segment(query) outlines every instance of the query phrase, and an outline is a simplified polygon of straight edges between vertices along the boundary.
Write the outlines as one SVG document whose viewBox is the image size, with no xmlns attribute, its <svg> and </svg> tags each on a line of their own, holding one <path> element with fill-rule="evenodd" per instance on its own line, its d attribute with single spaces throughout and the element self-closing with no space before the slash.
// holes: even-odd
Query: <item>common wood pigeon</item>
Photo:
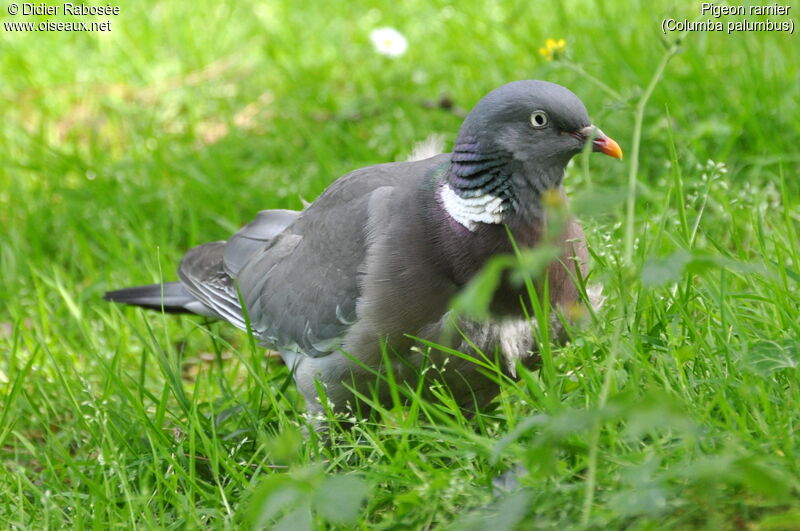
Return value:
<svg viewBox="0 0 800 531">
<path fill-rule="evenodd" d="M 508 230 L 519 247 L 534 247 L 544 235 L 543 193 L 560 188 L 567 163 L 590 142 L 593 150 L 621 159 L 620 146 L 591 124 L 584 104 L 570 90 L 550 82 L 525 80 L 509 83 L 485 95 L 464 119 L 452 152 L 417 161 L 389 163 L 359 169 L 337 179 L 304 211 L 266 210 L 226 241 L 208 243 L 189 250 L 178 267 L 179 281 L 106 292 L 106 300 L 171 312 L 193 313 L 222 319 L 246 330 L 243 304 L 255 337 L 265 346 L 278 352 L 291 370 L 311 413 L 322 413 L 318 384 L 335 410 L 344 411 L 354 403 L 352 389 L 368 394 L 388 358 L 396 380 L 414 383 L 424 365 L 434 366 L 461 406 L 469 410 L 483 406 L 497 394 L 497 384 L 482 374 L 475 362 L 435 349 L 420 348 L 414 337 L 444 343 L 470 356 L 498 354 L 504 372 L 514 377 L 516 362 L 533 367 L 538 360 L 530 322 L 525 318 L 521 303 L 524 288 L 503 277 L 490 305 L 492 320 L 455 319 L 458 333 L 452 334 L 451 301 L 493 255 L 514 252 Z M 548 267 L 550 303 L 559 310 L 580 302 L 573 277 L 585 274 L 587 251 L 581 226 L 572 218 L 558 239 L 562 256 Z"/>
</svg>

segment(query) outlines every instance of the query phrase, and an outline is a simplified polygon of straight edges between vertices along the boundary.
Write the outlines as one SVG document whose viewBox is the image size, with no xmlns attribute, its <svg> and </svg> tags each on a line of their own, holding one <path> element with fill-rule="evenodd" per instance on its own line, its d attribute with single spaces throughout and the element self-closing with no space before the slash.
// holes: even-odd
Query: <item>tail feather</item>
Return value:
<svg viewBox="0 0 800 531">
<path fill-rule="evenodd" d="M 217 317 L 215 313 L 206 307 L 190 294 L 180 282 L 170 282 L 166 283 L 132 287 L 106 292 L 103 298 L 107 301 L 132 305 L 169 313 L 192 313 Z"/>
</svg>

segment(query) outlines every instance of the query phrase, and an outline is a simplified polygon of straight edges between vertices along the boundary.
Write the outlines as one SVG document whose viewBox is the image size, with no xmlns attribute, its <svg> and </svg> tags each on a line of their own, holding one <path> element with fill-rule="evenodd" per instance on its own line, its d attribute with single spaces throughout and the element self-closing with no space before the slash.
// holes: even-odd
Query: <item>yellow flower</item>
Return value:
<svg viewBox="0 0 800 531">
<path fill-rule="evenodd" d="M 545 46 L 539 49 L 539 53 L 548 61 L 552 61 L 559 58 L 566 50 L 566 39 L 560 39 L 556 40 L 549 37 L 545 42 Z"/>
<path fill-rule="evenodd" d="M 541 201 L 543 205 L 549 209 L 560 209 L 566 206 L 565 198 L 559 189 L 552 188 L 545 190 L 542 194 Z"/>
<path fill-rule="evenodd" d="M 573 302 L 567 306 L 566 311 L 566 317 L 570 322 L 574 323 L 578 322 L 582 320 L 588 316 L 588 312 L 584 305 L 576 302 Z"/>
</svg>

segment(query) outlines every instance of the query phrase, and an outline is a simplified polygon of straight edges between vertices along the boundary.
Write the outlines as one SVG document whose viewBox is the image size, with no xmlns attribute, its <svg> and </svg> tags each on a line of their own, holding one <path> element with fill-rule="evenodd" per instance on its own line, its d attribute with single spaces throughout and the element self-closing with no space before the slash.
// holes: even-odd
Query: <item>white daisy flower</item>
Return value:
<svg viewBox="0 0 800 531">
<path fill-rule="evenodd" d="M 374 29 L 370 34 L 370 38 L 377 52 L 388 57 L 398 57 L 402 55 L 407 51 L 408 43 L 406 39 L 400 32 L 393 28 L 387 27 Z"/>
</svg>

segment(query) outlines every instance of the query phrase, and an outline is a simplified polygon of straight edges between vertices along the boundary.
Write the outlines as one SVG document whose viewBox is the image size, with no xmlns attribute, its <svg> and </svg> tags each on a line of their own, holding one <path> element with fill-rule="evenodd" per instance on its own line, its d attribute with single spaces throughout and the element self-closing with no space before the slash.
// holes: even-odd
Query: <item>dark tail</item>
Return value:
<svg viewBox="0 0 800 531">
<path fill-rule="evenodd" d="M 126 288 L 118 290 L 106 292 L 103 298 L 108 301 L 132 305 L 169 313 L 198 313 L 206 315 L 208 313 L 201 313 L 205 307 L 187 291 L 180 282 L 171 282 L 163 284 L 156 284 Z"/>
</svg>

